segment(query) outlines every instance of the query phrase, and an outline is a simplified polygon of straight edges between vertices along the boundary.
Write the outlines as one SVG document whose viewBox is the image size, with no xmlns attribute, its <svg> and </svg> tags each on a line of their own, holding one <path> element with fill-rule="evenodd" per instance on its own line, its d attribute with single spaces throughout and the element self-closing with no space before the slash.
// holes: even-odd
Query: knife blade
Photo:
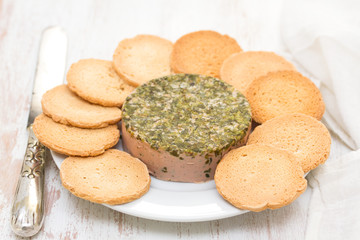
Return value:
<svg viewBox="0 0 360 240">
<path fill-rule="evenodd" d="M 29 237 L 34 235 L 41 229 L 44 218 L 44 201 L 43 197 L 44 193 L 44 165 L 48 150 L 40 143 L 34 134 L 32 128 L 32 124 L 36 116 L 42 112 L 41 103 L 41 97 L 46 91 L 54 87 L 63 83 L 66 62 L 67 46 L 67 36 L 65 32 L 62 28 L 56 26 L 45 29 L 42 34 L 39 51 L 37 66 L 33 86 L 33 90 L 31 104 L 28 121 L 27 128 L 29 134 L 27 147 L 20 175 L 14 197 L 11 220 L 11 226 L 14 233 L 23 237 Z"/>
</svg>

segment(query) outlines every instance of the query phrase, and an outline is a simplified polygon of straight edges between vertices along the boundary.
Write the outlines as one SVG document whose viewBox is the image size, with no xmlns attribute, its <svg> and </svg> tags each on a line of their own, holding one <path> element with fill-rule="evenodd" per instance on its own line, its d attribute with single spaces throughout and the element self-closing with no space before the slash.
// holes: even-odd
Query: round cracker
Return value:
<svg viewBox="0 0 360 240">
<path fill-rule="evenodd" d="M 60 169 L 60 175 L 63 186 L 76 196 L 96 203 L 102 203 L 114 205 L 130 202 L 139 198 L 145 194 L 149 190 L 150 184 L 150 177 L 146 165 L 139 160 L 124 152 L 113 149 L 109 149 L 104 154 L 94 157 L 88 157 L 84 158 L 76 157 L 67 157 L 62 163 Z"/>
<path fill-rule="evenodd" d="M 156 36 L 148 35 L 139 35 L 133 38 L 122 40 L 118 45 L 114 53 L 113 58 L 114 68 L 121 77 L 130 84 L 134 86 L 138 86 L 152 79 L 153 79 L 171 74 L 170 61 L 170 57 L 173 46 L 172 42 Z"/>
<path fill-rule="evenodd" d="M 320 120 L 325 110 L 325 105 L 323 101 L 322 96 L 319 90 L 311 80 L 294 71 L 281 71 L 270 73 L 253 81 L 246 92 L 246 96 L 248 99 L 251 107 L 254 120 L 259 123 L 263 123 L 272 118 L 283 115 L 293 113 L 302 113 L 313 117 Z"/>
<path fill-rule="evenodd" d="M 220 69 L 224 60 L 232 54 L 242 51 L 236 40 L 226 35 L 222 35 L 213 31 L 199 31 L 187 34 L 183 36 L 175 42 L 173 51 L 171 57 L 171 66 L 174 72 L 179 73 L 185 73 L 200 74 L 220 78 Z"/>
<path fill-rule="evenodd" d="M 54 122 L 52 119 L 43 114 L 36 117 L 33 126 L 33 130 L 35 135 L 42 144 L 52 150 L 59 153 L 72 156 L 94 156 L 102 154 L 105 150 L 114 146 L 118 142 L 120 135 L 117 125 L 111 125 L 107 127 L 98 129 L 86 129 L 69 126 Z"/>
<path fill-rule="evenodd" d="M 92 104 L 84 100 L 75 94 L 65 85 L 60 85 L 46 92 L 42 97 L 41 101 L 43 113 L 52 118 L 56 122 L 82 128 L 101 128 L 119 122 L 121 119 L 121 110 L 116 107 L 105 107 L 98 105 Z"/>
<path fill-rule="evenodd" d="M 296 155 L 304 171 L 307 172 L 315 168 L 320 164 L 323 164 L 327 159 L 330 153 L 331 137 L 329 132 L 325 126 L 321 122 L 310 116 L 298 113 L 281 116 L 274 118 L 255 128 L 249 137 L 247 145 L 254 144 L 262 144 L 269 145 L 289 151 Z"/>
<path fill-rule="evenodd" d="M 296 70 L 292 64 L 282 57 L 278 55 L 273 52 L 257 51 L 250 51 L 246 52 L 242 52 L 233 54 L 224 61 L 221 68 L 220 73 L 220 78 L 224 81 L 232 85 L 241 92 L 245 93 L 248 87 L 252 81 L 271 72 L 281 71 L 286 70 Z"/>
<path fill-rule="evenodd" d="M 290 152 L 266 145 L 253 144 L 230 151 L 220 162 L 216 170 L 214 180 L 218 191 L 222 197 L 237 208 L 253 211 L 261 211 L 267 209 L 276 209 L 289 204 L 295 200 L 299 195 L 305 191 L 307 184 L 304 173 L 295 156 Z"/>
<path fill-rule="evenodd" d="M 110 107 L 120 107 L 123 103 L 125 99 L 135 88 L 126 83 L 118 76 L 113 67 L 112 61 L 93 59 L 84 59 L 72 64 L 67 74 L 68 87 L 74 92 L 82 98 L 92 103 Z"/>
</svg>

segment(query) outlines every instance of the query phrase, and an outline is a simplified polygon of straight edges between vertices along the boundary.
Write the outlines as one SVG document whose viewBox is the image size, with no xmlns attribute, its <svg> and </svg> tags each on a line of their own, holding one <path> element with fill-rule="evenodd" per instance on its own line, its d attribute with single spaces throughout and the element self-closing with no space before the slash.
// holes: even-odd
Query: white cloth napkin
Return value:
<svg viewBox="0 0 360 240">
<path fill-rule="evenodd" d="M 360 150 L 349 153 L 322 166 L 317 168 L 311 172 L 308 177 L 309 185 L 313 188 L 309 208 L 306 233 L 306 239 L 347 239 L 360 239 L 360 211 L 359 207 L 360 199 Z"/>
<path fill-rule="evenodd" d="M 360 1 L 328 1 L 324 0 L 316 1 L 305 0 L 307 1 L 284 1 L 281 31 L 284 43 L 287 47 L 296 63 L 311 76 L 314 81 L 320 80 L 320 87 L 326 106 L 326 111 L 323 120 L 333 133 L 337 134 L 346 145 L 354 151 L 335 159 L 329 159 L 327 163 L 311 172 L 308 178 L 309 184 L 313 189 L 313 194 L 310 203 L 306 233 L 306 239 L 360 239 L 360 126 Z"/>
<path fill-rule="evenodd" d="M 346 144 L 354 150 L 360 148 L 360 33 L 360 1 L 327 1 L 286 1 L 283 11 L 284 12 L 282 31 L 284 43 L 292 54 L 294 59 L 308 72 L 322 83 L 321 88 L 327 109 L 325 119 L 335 133 L 339 135 Z"/>
</svg>

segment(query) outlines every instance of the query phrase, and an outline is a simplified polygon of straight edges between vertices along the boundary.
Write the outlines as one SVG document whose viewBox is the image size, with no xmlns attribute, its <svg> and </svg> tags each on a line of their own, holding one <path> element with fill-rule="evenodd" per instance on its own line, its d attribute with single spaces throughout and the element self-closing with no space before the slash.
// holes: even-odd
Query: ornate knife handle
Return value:
<svg viewBox="0 0 360 240">
<path fill-rule="evenodd" d="M 32 127 L 32 124 L 28 128 L 29 135 L 27 147 L 23 163 L 14 198 L 12 212 L 11 226 L 14 232 L 18 235 L 25 237 L 33 236 L 41 229 L 44 217 L 44 204 L 43 200 L 44 188 L 44 168 L 46 149 L 38 140 L 34 134 Z"/>
</svg>

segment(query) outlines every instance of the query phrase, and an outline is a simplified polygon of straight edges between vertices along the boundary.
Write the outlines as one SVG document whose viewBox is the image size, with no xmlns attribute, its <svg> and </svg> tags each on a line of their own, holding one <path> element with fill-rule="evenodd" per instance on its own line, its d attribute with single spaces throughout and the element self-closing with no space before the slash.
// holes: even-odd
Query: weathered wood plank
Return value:
<svg viewBox="0 0 360 240">
<path fill-rule="evenodd" d="M 191 31 L 203 29 L 213 29 L 236 38 L 244 50 L 269 50 L 286 53 L 281 41 L 279 24 L 282 0 L 272 1 L 170 1 L 166 0 L 148 1 L 70 1 L 52 1 L 0 0 L 0 101 L 1 105 L 0 120 L 0 177 L 0 231 L 3 239 L 14 239 L 15 235 L 10 231 L 10 209 L 12 197 L 20 169 L 27 138 L 25 129 L 31 94 L 31 89 L 41 31 L 49 25 L 62 25 L 69 34 L 69 52 L 67 68 L 74 62 L 82 58 L 97 58 L 110 59 L 117 44 L 121 39 L 134 36 L 141 33 L 155 34 L 174 41 L 182 35 Z M 61 186 L 58 170 L 53 162 L 48 162 L 46 168 L 46 217 L 43 230 L 32 239 L 140 239 L 144 238 L 169 239 L 303 239 L 306 225 L 307 207 L 311 193 L 311 188 L 291 205 L 275 211 L 267 211 L 259 213 L 249 213 L 228 219 L 199 223 L 169 223 L 142 219 L 116 212 L 100 205 L 91 203 L 73 196 Z M 335 138 L 332 148 L 332 156 L 340 155 L 348 150 Z"/>
</svg>

